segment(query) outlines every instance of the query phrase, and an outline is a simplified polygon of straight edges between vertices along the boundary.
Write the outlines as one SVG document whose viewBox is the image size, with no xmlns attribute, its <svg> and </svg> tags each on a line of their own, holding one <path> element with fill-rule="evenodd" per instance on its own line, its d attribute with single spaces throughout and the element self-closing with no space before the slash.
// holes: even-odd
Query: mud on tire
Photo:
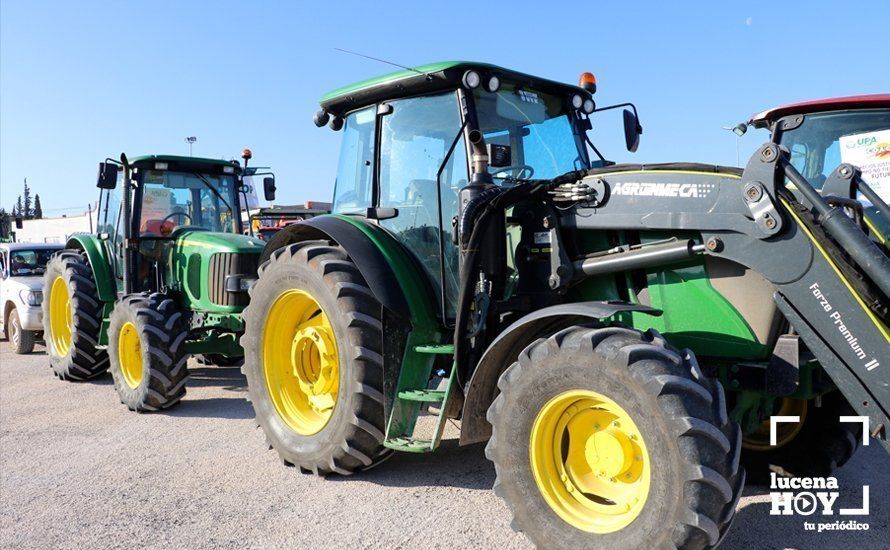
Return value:
<svg viewBox="0 0 890 550">
<path fill-rule="evenodd" d="M 316 240 L 290 244 L 276 251 L 260 266 L 258 282 L 250 289 L 250 305 L 244 310 L 245 331 L 240 343 L 245 351 L 243 371 L 247 379 L 250 399 L 255 411 L 257 424 L 264 430 L 269 447 L 275 449 L 284 464 L 300 466 L 301 470 L 321 475 L 333 473 L 345 475 L 372 466 L 390 454 L 382 445 L 384 436 L 382 340 L 381 308 L 358 269 L 342 248 L 327 241 Z M 303 290 L 314 298 L 327 317 L 334 332 L 339 360 L 339 384 L 336 403 L 327 423 L 318 433 L 303 436 L 289 426 L 278 414 L 268 391 L 263 362 L 263 347 L 266 316 L 279 296 L 291 289 Z"/>
<path fill-rule="evenodd" d="M 746 478 L 740 466 L 741 432 L 738 425 L 728 419 L 722 385 L 704 377 L 690 351 L 678 352 L 668 347 L 662 337 L 652 330 L 646 333 L 619 327 L 570 327 L 526 347 L 498 381 L 500 393 L 487 413 L 494 432 L 486 448 L 486 456 L 494 462 L 496 470 L 495 492 L 505 500 L 514 514 L 513 528 L 523 532 L 538 546 L 552 548 L 706 548 L 718 545 L 729 528 Z M 609 397 L 626 410 L 638 427 L 649 454 L 651 475 L 647 498 L 638 516 L 620 530 L 602 534 L 588 533 L 565 522 L 547 503 L 537 485 L 530 466 L 530 434 L 538 412 L 555 396 L 578 389 L 596 392 Z"/>
<path fill-rule="evenodd" d="M 108 370 L 109 360 L 105 350 L 97 349 L 103 314 L 103 303 L 99 300 L 97 287 L 86 255 L 83 251 L 67 249 L 53 256 L 48 262 L 44 276 L 44 298 L 42 304 L 42 310 L 44 326 L 44 337 L 51 365 L 56 376 L 63 380 L 85 380 L 97 377 Z M 57 349 L 50 322 L 50 304 L 52 300 L 53 284 L 59 277 L 63 280 L 70 298 L 71 318 L 71 337 L 66 350 Z"/>
<path fill-rule="evenodd" d="M 142 293 L 127 297 L 116 304 L 108 323 L 110 369 L 116 390 L 122 403 L 131 410 L 139 412 L 155 411 L 168 408 L 178 403 L 185 394 L 188 377 L 187 361 L 189 356 L 183 350 L 188 333 L 185 318 L 172 299 L 161 293 Z M 138 335 L 142 362 L 141 376 L 135 387 L 128 382 L 122 369 L 120 349 L 120 334 L 126 323 L 132 323 Z"/>
</svg>

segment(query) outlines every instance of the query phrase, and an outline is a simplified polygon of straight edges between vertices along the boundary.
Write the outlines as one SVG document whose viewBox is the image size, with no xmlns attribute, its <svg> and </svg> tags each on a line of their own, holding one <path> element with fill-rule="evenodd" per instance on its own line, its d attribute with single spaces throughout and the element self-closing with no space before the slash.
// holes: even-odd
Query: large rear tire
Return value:
<svg viewBox="0 0 890 550">
<path fill-rule="evenodd" d="M 122 403 L 132 410 L 138 412 L 149 412 L 168 408 L 178 403 L 186 393 L 188 355 L 184 351 L 184 344 L 188 334 L 184 317 L 172 299 L 160 293 L 144 293 L 126 297 L 117 304 L 110 317 L 108 333 L 109 343 L 110 368 L 116 390 Z"/>
<path fill-rule="evenodd" d="M 821 406 L 817 407 L 814 400 L 805 401 L 788 399 L 780 400 L 776 414 L 782 416 L 801 416 L 801 422 L 796 424 L 783 423 L 777 425 L 777 447 L 769 446 L 769 420 L 756 432 L 744 436 L 742 459 L 751 481 L 758 484 L 768 483 L 770 472 L 796 477 L 827 477 L 849 460 L 862 443 L 862 423 L 839 422 L 840 416 L 852 416 L 857 414 L 839 391 L 833 391 L 821 397 Z"/>
<path fill-rule="evenodd" d="M 56 376 L 63 380 L 86 380 L 97 377 L 107 371 L 109 364 L 108 356 L 104 349 L 97 349 L 103 314 L 103 303 L 99 300 L 97 288 L 86 254 L 77 250 L 63 250 L 48 261 L 44 277 L 44 296 L 42 304 L 45 343 L 52 367 Z"/>
<path fill-rule="evenodd" d="M 494 431 L 485 452 L 496 468 L 495 491 L 507 502 L 514 515 L 514 528 L 523 532 L 538 546 L 552 548 L 705 548 L 717 545 L 730 527 L 746 475 L 739 465 L 741 434 L 739 427 L 728 420 L 721 384 L 704 377 L 690 351 L 679 353 L 667 347 L 659 334 L 616 327 L 570 327 L 527 347 L 499 379 L 500 393 L 487 413 Z"/>
<path fill-rule="evenodd" d="M 372 466 L 389 453 L 382 445 L 384 436 L 381 308 L 356 266 L 342 248 L 325 241 L 305 241 L 277 250 L 259 269 L 259 279 L 250 291 L 250 305 L 244 310 L 245 332 L 241 340 L 245 355 L 244 372 L 258 425 L 265 431 L 268 444 L 277 451 L 283 462 L 317 474 L 346 474 Z"/>
</svg>

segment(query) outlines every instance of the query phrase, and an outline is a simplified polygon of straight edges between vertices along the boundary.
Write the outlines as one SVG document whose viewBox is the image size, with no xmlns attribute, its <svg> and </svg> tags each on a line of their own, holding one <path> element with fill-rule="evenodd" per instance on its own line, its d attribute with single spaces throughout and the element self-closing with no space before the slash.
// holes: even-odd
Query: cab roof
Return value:
<svg viewBox="0 0 890 550">
<path fill-rule="evenodd" d="M 236 161 L 229 161 L 221 159 L 217 159 L 171 155 L 145 155 L 129 159 L 130 164 L 140 163 L 150 161 L 194 164 L 207 164 L 217 166 L 233 166 L 238 167 L 241 165 Z"/>
<path fill-rule="evenodd" d="M 770 109 L 753 115 L 749 121 L 750 124 L 757 128 L 769 127 L 774 121 L 789 115 L 842 110 L 890 107 L 890 94 L 871 94 L 869 95 L 849 96 L 814 100 L 796 103 Z"/>
<path fill-rule="evenodd" d="M 335 89 L 320 98 L 321 107 L 330 112 L 341 115 L 358 108 L 382 101 L 420 94 L 453 89 L 461 85 L 461 78 L 467 70 L 473 69 L 481 74 L 483 81 L 495 74 L 499 79 L 532 87 L 541 91 L 561 94 L 580 93 L 587 97 L 589 93 L 579 87 L 546 79 L 485 63 L 466 61 L 447 61 L 422 65 L 412 68 L 368 79 Z"/>
</svg>

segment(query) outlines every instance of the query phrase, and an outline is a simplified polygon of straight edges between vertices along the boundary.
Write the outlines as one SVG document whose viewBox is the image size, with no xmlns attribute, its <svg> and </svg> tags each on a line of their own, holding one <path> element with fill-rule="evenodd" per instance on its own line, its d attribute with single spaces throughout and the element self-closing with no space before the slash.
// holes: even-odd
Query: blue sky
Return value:
<svg viewBox="0 0 890 550">
<path fill-rule="evenodd" d="M 195 155 L 232 158 L 244 147 L 253 148 L 255 165 L 271 165 L 277 173 L 280 203 L 328 199 L 332 191 L 340 135 L 311 123 L 320 95 L 340 85 L 391 71 L 392 67 L 334 51 L 336 46 L 410 65 L 453 59 L 485 61 L 557 80 L 575 82 L 582 71 L 594 71 L 599 81 L 598 105 L 631 100 L 639 107 L 644 133 L 638 153 L 623 152 L 618 118 L 601 122 L 592 137 L 607 156 L 619 161 L 652 162 L 681 160 L 735 164 L 735 137 L 720 126 L 737 123 L 755 112 L 781 103 L 830 96 L 890 91 L 886 33 L 890 25 L 890 4 L 886 0 L 848 2 L 841 11 L 837 2 L 457 2 L 165 2 L 43 2 L 35 0 L 4 0 L 0 6 L 0 205 L 10 209 L 26 176 L 49 217 L 83 208 L 97 196 L 94 186 L 97 163 L 108 155 L 156 153 L 187 154 L 184 136 L 196 135 Z M 743 160 L 767 135 L 751 131 L 741 141 Z"/>
</svg>

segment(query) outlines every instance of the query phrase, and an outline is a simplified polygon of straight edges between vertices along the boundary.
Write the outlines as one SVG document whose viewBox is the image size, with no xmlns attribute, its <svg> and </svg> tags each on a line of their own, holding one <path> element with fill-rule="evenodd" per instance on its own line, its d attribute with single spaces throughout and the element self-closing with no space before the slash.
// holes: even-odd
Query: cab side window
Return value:
<svg viewBox="0 0 890 550">
<path fill-rule="evenodd" d="M 344 214 L 365 214 L 367 208 L 371 207 L 374 163 L 374 150 L 376 107 L 370 107 L 349 114 L 345 121 L 333 203 L 332 212 Z"/>
</svg>

